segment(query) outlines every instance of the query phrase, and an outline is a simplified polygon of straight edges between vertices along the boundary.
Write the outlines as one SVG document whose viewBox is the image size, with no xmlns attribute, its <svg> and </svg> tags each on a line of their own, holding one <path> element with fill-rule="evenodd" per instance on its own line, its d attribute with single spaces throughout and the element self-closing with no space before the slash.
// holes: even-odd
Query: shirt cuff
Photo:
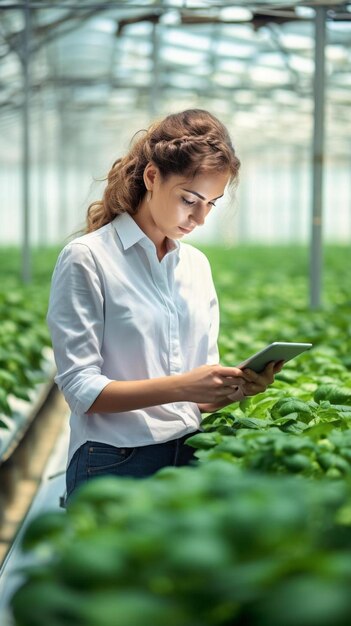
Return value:
<svg viewBox="0 0 351 626">
<path fill-rule="evenodd" d="M 109 383 L 113 382 L 113 380 L 101 374 L 92 374 L 88 376 L 85 375 L 84 380 L 80 380 L 68 390 L 64 393 L 66 400 L 69 405 L 72 412 L 76 415 L 84 415 L 92 405 L 101 392 Z"/>
</svg>

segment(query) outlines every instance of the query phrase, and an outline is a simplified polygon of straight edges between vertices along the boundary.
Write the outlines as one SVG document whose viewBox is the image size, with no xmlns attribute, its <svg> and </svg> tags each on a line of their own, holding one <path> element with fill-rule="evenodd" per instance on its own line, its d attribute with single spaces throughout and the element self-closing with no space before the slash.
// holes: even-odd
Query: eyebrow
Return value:
<svg viewBox="0 0 351 626">
<path fill-rule="evenodd" d="M 206 200 L 206 198 L 197 192 L 195 191 L 183 188 L 183 191 L 185 191 L 192 194 L 196 195 L 198 197 L 203 200 Z M 212 202 L 219 199 L 219 198 L 223 197 L 223 194 L 217 197 L 210 201 L 212 201 Z"/>
</svg>

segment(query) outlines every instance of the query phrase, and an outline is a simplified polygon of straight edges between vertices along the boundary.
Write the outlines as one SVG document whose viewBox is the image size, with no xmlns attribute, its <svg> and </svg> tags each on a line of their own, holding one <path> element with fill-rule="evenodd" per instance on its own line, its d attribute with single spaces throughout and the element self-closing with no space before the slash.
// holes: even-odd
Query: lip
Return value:
<svg viewBox="0 0 351 626">
<path fill-rule="evenodd" d="M 179 229 L 183 232 L 188 234 L 188 233 L 192 232 L 193 228 L 189 229 L 184 229 L 186 228 L 179 227 Z"/>
</svg>

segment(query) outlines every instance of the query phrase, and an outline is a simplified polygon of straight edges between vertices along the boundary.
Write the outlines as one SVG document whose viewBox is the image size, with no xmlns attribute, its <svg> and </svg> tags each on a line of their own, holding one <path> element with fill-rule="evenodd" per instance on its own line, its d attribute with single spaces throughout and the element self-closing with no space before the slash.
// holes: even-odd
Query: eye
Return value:
<svg viewBox="0 0 351 626">
<path fill-rule="evenodd" d="M 211 207 L 215 207 L 217 205 L 213 202 L 209 202 L 209 203 Z"/>
<path fill-rule="evenodd" d="M 182 198 L 183 203 L 187 205 L 191 205 L 195 204 L 195 201 L 190 201 L 183 197 Z"/>
</svg>

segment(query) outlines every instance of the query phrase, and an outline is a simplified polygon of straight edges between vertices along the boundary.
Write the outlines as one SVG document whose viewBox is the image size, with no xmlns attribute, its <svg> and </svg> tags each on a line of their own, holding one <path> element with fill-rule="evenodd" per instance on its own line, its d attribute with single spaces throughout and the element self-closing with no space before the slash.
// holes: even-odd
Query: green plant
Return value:
<svg viewBox="0 0 351 626">
<path fill-rule="evenodd" d="M 169 468 L 146 480 L 106 478 L 94 479 L 82 488 L 66 513 L 47 513 L 32 521 L 25 535 L 22 547 L 36 557 L 36 564 L 26 568 L 26 581 L 13 596 L 12 605 L 16 626 L 131 626 L 149 626 L 169 624 L 176 626 L 238 625 L 265 626 L 347 626 L 351 618 L 351 601 L 349 591 L 351 580 L 351 485 L 347 481 L 314 483 L 302 478 L 265 476 L 240 471 L 225 461 L 216 461 L 197 468 Z"/>
<path fill-rule="evenodd" d="M 42 371 L 44 356 L 44 348 L 51 345 L 49 334 L 45 320 L 49 292 L 50 278 L 57 250 L 39 250 L 34 253 L 34 279 L 32 284 L 27 286 L 21 284 L 19 277 L 20 258 L 19 249 L 0 249 L 1 280 L 0 303 L 0 413 L 11 417 L 13 413 L 9 400 L 11 396 L 25 400 L 30 401 L 29 391 L 34 388 L 36 384 L 45 379 Z M 8 428 L 7 422 L 1 419 L 0 428 Z"/>
</svg>

